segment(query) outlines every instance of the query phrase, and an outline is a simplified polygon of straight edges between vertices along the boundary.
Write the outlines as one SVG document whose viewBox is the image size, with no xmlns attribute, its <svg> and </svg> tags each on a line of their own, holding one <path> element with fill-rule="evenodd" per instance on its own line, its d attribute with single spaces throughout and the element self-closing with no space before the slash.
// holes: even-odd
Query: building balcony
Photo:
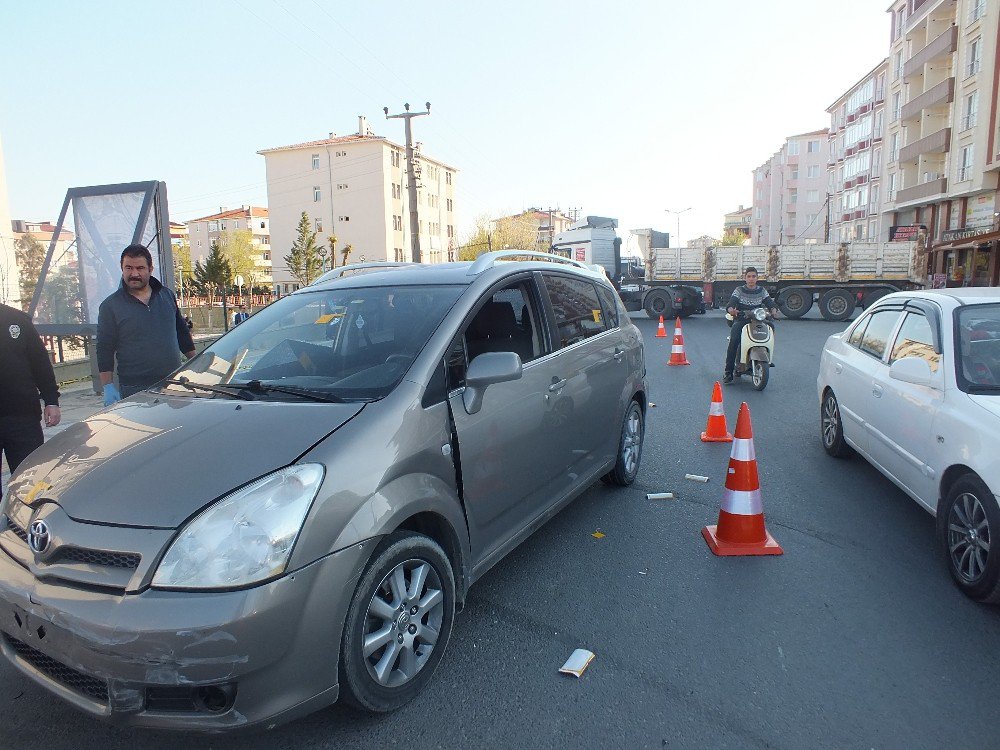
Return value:
<svg viewBox="0 0 1000 750">
<path fill-rule="evenodd" d="M 895 195 L 896 203 L 901 204 L 928 198 L 932 196 L 945 193 L 947 189 L 947 178 L 942 177 L 911 187 L 898 190 Z"/>
<path fill-rule="evenodd" d="M 922 72 L 923 66 L 927 63 L 955 52 L 957 46 L 958 26 L 952 26 L 925 46 L 904 63 L 903 70 L 904 79 Z"/>
<path fill-rule="evenodd" d="M 947 153 L 950 149 L 951 135 L 951 128 L 944 128 L 940 130 L 903 147 L 899 151 L 899 162 L 914 162 L 921 154 Z"/>
<path fill-rule="evenodd" d="M 901 120 L 911 120 L 919 118 L 921 112 L 932 107 L 950 103 L 954 101 L 954 95 L 955 81 L 954 77 L 950 77 L 937 84 L 901 107 Z"/>
</svg>

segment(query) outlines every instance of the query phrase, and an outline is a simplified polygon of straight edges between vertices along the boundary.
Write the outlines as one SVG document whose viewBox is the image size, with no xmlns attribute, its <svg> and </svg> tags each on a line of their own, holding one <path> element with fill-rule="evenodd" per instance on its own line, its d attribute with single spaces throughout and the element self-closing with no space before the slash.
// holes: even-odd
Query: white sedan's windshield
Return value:
<svg viewBox="0 0 1000 750">
<path fill-rule="evenodd" d="M 291 295 L 274 303 L 228 333 L 181 369 L 166 388 L 211 396 L 213 392 L 197 386 L 219 386 L 279 399 L 296 399 L 295 390 L 333 400 L 382 398 L 396 385 L 464 288 L 455 286 L 379 287 L 352 289 L 332 289 Z"/>
</svg>

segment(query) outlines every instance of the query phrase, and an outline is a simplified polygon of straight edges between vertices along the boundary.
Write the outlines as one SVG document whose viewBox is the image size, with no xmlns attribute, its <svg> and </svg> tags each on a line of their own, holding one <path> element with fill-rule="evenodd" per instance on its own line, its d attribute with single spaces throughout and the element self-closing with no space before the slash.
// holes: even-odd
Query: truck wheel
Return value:
<svg viewBox="0 0 1000 750">
<path fill-rule="evenodd" d="M 823 318 L 829 321 L 843 321 L 849 318 L 854 311 L 856 304 L 856 296 L 848 290 L 836 288 L 823 293 L 819 301 L 819 309 Z"/>
<path fill-rule="evenodd" d="M 662 292 L 653 292 L 648 295 L 644 304 L 644 308 L 648 316 L 653 319 L 658 319 L 661 314 L 666 317 L 670 317 L 672 308 L 670 298 L 668 295 Z"/>
<path fill-rule="evenodd" d="M 796 287 L 792 287 L 781 293 L 777 302 L 778 307 L 784 316 L 791 319 L 799 318 L 806 314 L 811 308 L 813 303 L 812 294 L 808 289 Z"/>
<path fill-rule="evenodd" d="M 894 290 L 887 288 L 876 288 L 868 291 L 863 294 L 861 302 L 862 308 L 866 310 L 877 301 Z"/>
</svg>

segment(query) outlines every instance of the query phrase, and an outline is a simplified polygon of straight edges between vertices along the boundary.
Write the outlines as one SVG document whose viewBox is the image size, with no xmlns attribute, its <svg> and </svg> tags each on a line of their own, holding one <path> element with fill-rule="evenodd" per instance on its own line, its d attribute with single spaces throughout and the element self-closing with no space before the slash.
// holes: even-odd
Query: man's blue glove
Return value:
<svg viewBox="0 0 1000 750">
<path fill-rule="evenodd" d="M 106 407 L 110 406 L 120 400 L 121 400 L 121 395 L 118 389 L 112 382 L 103 387 L 104 401 L 104 406 Z"/>
</svg>

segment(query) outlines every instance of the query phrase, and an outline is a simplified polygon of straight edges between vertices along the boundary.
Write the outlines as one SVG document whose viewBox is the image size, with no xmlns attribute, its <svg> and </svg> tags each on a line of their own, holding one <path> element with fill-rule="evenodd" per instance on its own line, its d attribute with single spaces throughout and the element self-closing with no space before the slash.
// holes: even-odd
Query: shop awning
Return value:
<svg viewBox="0 0 1000 750">
<path fill-rule="evenodd" d="M 983 234 L 974 236 L 937 244 L 931 248 L 931 252 L 945 249 L 949 249 L 961 247 L 974 247 L 982 244 L 1000 240 L 1000 231 L 994 231 Z"/>
</svg>

